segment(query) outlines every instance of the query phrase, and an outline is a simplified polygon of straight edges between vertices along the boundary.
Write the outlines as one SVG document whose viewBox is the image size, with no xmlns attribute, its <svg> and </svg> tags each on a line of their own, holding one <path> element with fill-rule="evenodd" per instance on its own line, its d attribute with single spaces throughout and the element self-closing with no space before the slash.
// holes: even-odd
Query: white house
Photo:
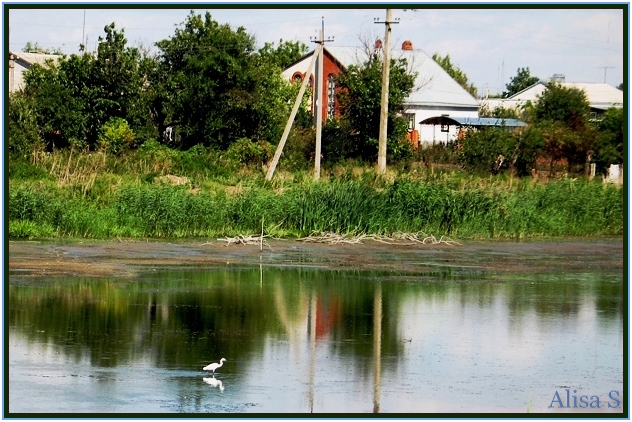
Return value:
<svg viewBox="0 0 632 422">
<path fill-rule="evenodd" d="M 21 89 L 22 89 L 24 84 L 23 73 L 35 64 L 45 65 L 46 61 L 49 60 L 56 62 L 61 56 L 41 53 L 9 52 L 9 72 L 8 76 L 9 80 L 9 92 L 12 93 Z"/>
<path fill-rule="evenodd" d="M 456 137 L 458 132 L 458 127 L 454 125 L 442 128 L 434 124 L 422 124 L 421 122 L 435 117 L 446 116 L 464 119 L 478 118 L 479 102 L 453 79 L 445 70 L 423 51 L 413 49 L 411 41 L 405 41 L 400 48 L 392 49 L 391 58 L 406 58 L 410 70 L 417 73 L 414 89 L 404 103 L 404 116 L 408 119 L 411 139 L 415 144 L 419 142 L 429 144 L 437 142 L 445 142 Z M 365 50 L 360 47 L 340 47 L 333 45 L 326 45 L 325 50 L 342 69 L 354 64 L 359 64 L 367 59 Z M 286 79 L 291 80 L 299 72 L 306 72 L 313 52 L 310 52 L 285 70 L 283 74 Z"/>
<path fill-rule="evenodd" d="M 592 117 L 596 119 L 600 118 L 607 109 L 612 107 L 623 108 L 623 92 L 620 90 L 606 83 L 577 83 L 565 82 L 562 76 L 561 82 L 559 82 L 562 87 L 579 89 L 585 92 L 591 109 Z M 501 106 L 507 109 L 519 109 L 524 105 L 529 102 L 535 103 L 546 89 L 547 82 L 540 81 L 535 84 L 505 99 L 486 99 L 481 102 L 481 106 L 493 110 Z"/>
</svg>

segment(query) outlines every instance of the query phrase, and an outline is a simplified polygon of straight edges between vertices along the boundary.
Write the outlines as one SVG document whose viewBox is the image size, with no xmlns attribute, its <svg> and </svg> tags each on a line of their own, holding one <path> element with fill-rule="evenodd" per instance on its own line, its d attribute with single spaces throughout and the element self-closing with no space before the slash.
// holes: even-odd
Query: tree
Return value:
<svg viewBox="0 0 632 422">
<path fill-rule="evenodd" d="M 256 140 L 273 140 L 280 137 L 285 117 L 289 114 L 289 84 L 281 79 L 279 66 L 266 59 L 265 55 L 255 53 L 255 40 L 242 26 L 234 30 L 228 25 L 216 23 L 208 12 L 202 17 L 191 12 L 184 23 L 176 29 L 174 36 L 156 43 L 161 51 L 158 58 L 158 67 L 154 73 L 160 77 L 153 88 L 154 94 L 153 105 L 154 115 L 169 119 L 160 126 L 176 126 L 181 138 L 180 147 L 187 148 L 199 144 L 225 149 L 234 141 L 241 138 L 250 138 Z"/>
<path fill-rule="evenodd" d="M 266 42 L 263 47 L 259 49 L 258 53 L 262 58 L 270 63 L 275 64 L 283 70 L 298 60 L 307 53 L 309 49 L 308 46 L 301 42 L 283 41 L 281 38 L 277 47 L 275 47 L 273 43 Z"/>
<path fill-rule="evenodd" d="M 56 55 L 63 55 L 61 48 L 47 49 L 45 49 L 38 44 L 37 42 L 33 44 L 29 41 L 28 41 L 22 51 L 28 53 L 36 53 Z"/>
<path fill-rule="evenodd" d="M 355 157 L 373 161 L 377 153 L 379 132 L 381 94 L 382 62 L 378 53 L 374 52 L 369 55 L 368 60 L 360 65 L 351 65 L 338 75 L 339 99 L 342 121 L 338 126 L 348 133 L 341 136 L 326 137 L 324 146 L 327 151 L 341 157 Z M 407 63 L 405 59 L 392 59 L 390 70 L 388 124 L 389 155 L 394 158 L 406 152 L 406 148 L 410 145 L 405 138 L 408 128 L 408 122 L 401 116 L 404 101 L 408 96 L 414 87 L 415 75 L 407 72 Z M 334 138 L 338 139 L 340 143 L 331 143 Z"/>
<path fill-rule="evenodd" d="M 506 84 L 506 88 L 507 90 L 503 92 L 502 97 L 507 98 L 533 85 L 539 81 L 539 78 L 535 76 L 531 76 L 529 68 L 518 68 L 516 76 L 512 77 L 510 83 Z"/>
<path fill-rule="evenodd" d="M 474 84 L 470 84 L 466 75 L 464 72 L 454 65 L 452 63 L 449 54 L 444 57 L 435 52 L 432 57 L 434 61 L 438 63 L 454 80 L 473 96 L 476 97 L 477 95 L 477 89 Z"/>
<path fill-rule="evenodd" d="M 126 119 L 133 131 L 144 132 L 148 125 L 147 108 L 144 103 L 143 88 L 143 78 L 139 62 L 139 53 L 137 49 L 126 47 L 127 41 L 124 36 L 124 31 L 118 31 L 113 23 L 104 27 L 105 37 L 99 37 L 99 47 L 97 57 L 89 53 L 61 57 L 56 64 L 49 62 L 44 66 L 35 65 L 25 73 L 25 94 L 30 97 L 34 106 L 41 133 L 49 148 L 71 145 L 82 147 L 95 148 L 101 127 L 112 118 Z"/>
<path fill-rule="evenodd" d="M 590 111 L 590 106 L 585 91 L 571 87 L 566 87 L 554 82 L 550 82 L 542 94 L 538 96 L 534 110 L 536 119 L 541 121 L 544 120 L 560 122 L 566 125 L 572 130 L 579 130 L 587 125 Z"/>
<path fill-rule="evenodd" d="M 623 162 L 623 148 L 624 142 L 623 119 L 623 109 L 612 107 L 605 112 L 602 120 L 599 121 L 595 124 L 598 131 L 595 148 L 595 153 L 593 160 L 597 165 L 598 171 L 603 172 L 611 164 Z"/>
<path fill-rule="evenodd" d="M 551 82 L 537 100 L 533 107 L 533 114 L 538 126 L 542 128 L 545 139 L 545 147 L 551 160 L 566 158 L 568 162 L 568 170 L 571 171 L 573 164 L 584 163 L 584 171 L 588 171 L 588 165 L 592 159 L 596 134 L 594 128 L 589 123 L 590 106 L 584 91 L 571 87 L 564 87 L 557 83 Z"/>
</svg>

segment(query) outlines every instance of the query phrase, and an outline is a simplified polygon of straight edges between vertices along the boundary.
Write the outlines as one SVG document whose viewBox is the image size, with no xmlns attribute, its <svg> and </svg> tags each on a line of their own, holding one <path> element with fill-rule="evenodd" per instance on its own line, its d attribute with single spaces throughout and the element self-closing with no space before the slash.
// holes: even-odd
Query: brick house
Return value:
<svg viewBox="0 0 632 422">
<path fill-rule="evenodd" d="M 332 118 L 338 118 L 340 114 L 337 96 L 338 88 L 336 85 L 336 77 L 345 66 L 326 48 L 324 48 L 323 56 L 322 94 L 321 98 L 325 98 L 327 106 L 322 108 L 322 114 L 323 121 Z M 302 82 L 308 69 L 311 59 L 315 51 L 311 51 L 286 68 L 283 73 L 283 77 L 288 80 L 298 83 Z M 309 88 L 311 92 L 310 98 L 314 98 L 314 77 L 315 69 L 310 76 Z M 310 108 L 313 115 L 314 108 L 310 101 Z"/>
<path fill-rule="evenodd" d="M 479 102 L 453 79 L 445 70 L 423 51 L 414 49 L 411 41 L 404 41 L 400 48 L 393 49 L 392 59 L 406 58 L 410 71 L 418 73 L 413 90 L 404 103 L 403 115 L 409 122 L 409 138 L 415 146 L 424 143 L 445 142 L 458 136 L 459 126 L 449 125 L 445 131 L 425 122 L 434 117 L 447 116 L 464 119 L 478 118 Z M 340 116 L 336 94 L 339 90 L 335 85 L 335 75 L 350 65 L 362 63 L 366 58 L 366 53 L 363 48 L 328 46 L 324 48 L 323 77 L 323 98 L 327 98 L 327 107 L 323 109 L 323 119 Z M 287 80 L 302 81 L 314 51 L 304 56 L 284 70 L 283 77 Z M 380 42 L 374 48 L 381 48 Z M 314 86 L 312 79 L 310 86 Z"/>
</svg>

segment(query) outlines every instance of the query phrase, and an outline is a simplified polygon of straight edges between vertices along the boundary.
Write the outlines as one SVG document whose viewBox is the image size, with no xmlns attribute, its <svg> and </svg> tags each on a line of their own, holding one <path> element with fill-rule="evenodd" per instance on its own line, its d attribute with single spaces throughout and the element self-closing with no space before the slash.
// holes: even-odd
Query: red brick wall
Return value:
<svg viewBox="0 0 632 422">
<path fill-rule="evenodd" d="M 323 121 L 326 121 L 327 117 L 328 93 L 328 79 L 330 74 L 338 75 L 341 70 L 339 66 L 335 63 L 329 55 L 325 52 L 323 55 L 324 59 L 323 62 L 322 89 L 322 96 L 323 102 L 322 113 Z M 335 104 L 335 114 L 336 118 L 340 117 L 339 103 L 336 97 Z M 336 87 L 336 93 L 340 90 Z"/>
</svg>

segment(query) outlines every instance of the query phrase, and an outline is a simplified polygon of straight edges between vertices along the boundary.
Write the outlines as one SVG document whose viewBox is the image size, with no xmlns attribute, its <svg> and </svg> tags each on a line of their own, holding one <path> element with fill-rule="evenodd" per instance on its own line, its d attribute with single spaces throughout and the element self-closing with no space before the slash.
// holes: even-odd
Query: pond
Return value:
<svg viewBox="0 0 632 422">
<path fill-rule="evenodd" d="M 250 251 L 247 257 L 236 259 L 234 250 L 214 248 L 212 265 L 179 265 L 161 260 L 159 265 L 138 264 L 133 275 L 44 274 L 9 266 L 8 407 L 10 414 L 96 414 L 243 413 L 248 414 L 489 413 L 621 413 L 624 409 L 624 293 L 621 239 L 594 242 L 480 243 L 454 247 L 328 246 L 294 246 Z M 39 252 L 53 250 L 94 262 L 123 260 L 131 254 L 103 252 L 104 245 L 37 245 Z M 193 256 L 204 248 L 156 243 L 152 257 L 160 256 L 160 251 L 184 248 Z M 222 358 L 227 359 L 214 374 L 201 368 Z M 24 245 L 11 244 L 10 249 L 23 252 Z M 138 255 L 141 243 L 131 247 Z M 360 263 L 356 265 L 340 265 L 345 261 Z"/>
</svg>

